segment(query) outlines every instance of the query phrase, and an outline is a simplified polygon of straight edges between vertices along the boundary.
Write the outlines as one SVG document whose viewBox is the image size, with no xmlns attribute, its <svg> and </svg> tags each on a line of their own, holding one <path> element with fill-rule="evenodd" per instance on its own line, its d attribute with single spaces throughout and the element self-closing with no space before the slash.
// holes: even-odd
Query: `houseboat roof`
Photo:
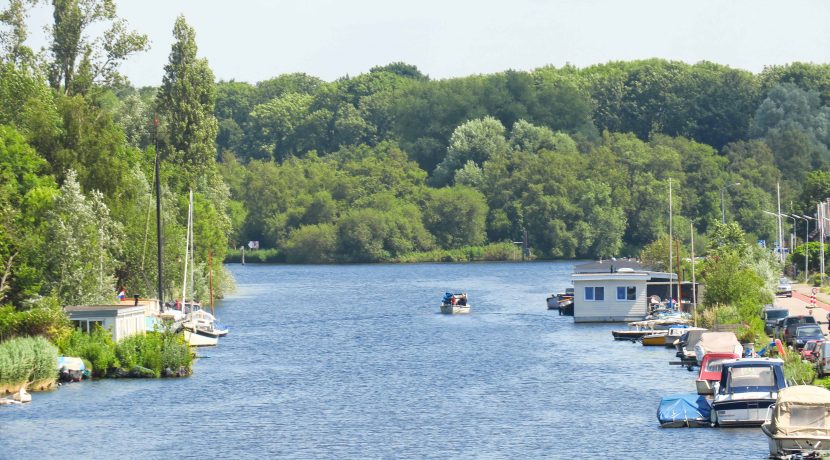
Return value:
<svg viewBox="0 0 830 460">
<path fill-rule="evenodd" d="M 80 312 L 103 311 L 127 311 L 131 309 L 138 309 L 143 310 L 145 305 L 134 305 L 133 303 L 127 304 L 121 303 L 123 304 L 111 304 L 89 305 L 66 306 L 62 308 L 67 312 Z"/>
<path fill-rule="evenodd" d="M 609 275 L 614 278 L 625 275 L 640 274 L 647 274 L 649 281 L 662 280 L 676 280 L 677 275 L 673 273 L 655 271 L 652 267 L 645 265 L 634 259 L 610 259 L 584 263 L 574 266 L 573 275 Z"/>
</svg>

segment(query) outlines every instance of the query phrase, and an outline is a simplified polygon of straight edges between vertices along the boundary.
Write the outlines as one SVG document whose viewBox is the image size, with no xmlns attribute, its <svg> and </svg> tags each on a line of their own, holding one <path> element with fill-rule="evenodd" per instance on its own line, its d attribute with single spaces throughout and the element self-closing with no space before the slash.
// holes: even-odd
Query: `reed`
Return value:
<svg viewBox="0 0 830 460">
<path fill-rule="evenodd" d="M 57 377 L 57 363 L 58 351 L 47 339 L 39 337 L 28 337 L 16 338 L 0 343 L 0 393 L 16 391 L 24 386 L 34 390 L 47 389 L 52 387 Z"/>
</svg>

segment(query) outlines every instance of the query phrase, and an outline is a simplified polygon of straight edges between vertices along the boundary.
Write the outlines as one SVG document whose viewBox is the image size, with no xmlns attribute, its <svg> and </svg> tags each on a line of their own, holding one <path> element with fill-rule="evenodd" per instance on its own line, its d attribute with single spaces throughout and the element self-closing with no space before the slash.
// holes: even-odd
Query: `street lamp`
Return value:
<svg viewBox="0 0 830 460">
<path fill-rule="evenodd" d="M 805 237 L 805 283 L 808 284 L 809 282 L 808 278 L 809 256 L 809 220 L 815 220 L 815 218 L 804 215 L 800 216 L 805 220 L 806 224 Z"/>
<path fill-rule="evenodd" d="M 725 216 L 724 195 L 724 191 L 728 188 L 733 186 L 737 186 L 741 185 L 739 181 L 734 183 L 728 184 L 720 188 L 721 199 L 722 217 L 722 223 L 725 224 Z"/>
<path fill-rule="evenodd" d="M 781 231 L 779 230 L 778 244 L 778 248 L 777 248 L 779 256 L 779 260 L 783 266 L 784 260 L 783 248 L 784 246 L 783 241 L 783 237 Z M 762 210 L 763 213 L 776 217 L 780 225 L 780 218 L 785 216 L 789 217 L 784 214 L 778 213 Z"/>
</svg>

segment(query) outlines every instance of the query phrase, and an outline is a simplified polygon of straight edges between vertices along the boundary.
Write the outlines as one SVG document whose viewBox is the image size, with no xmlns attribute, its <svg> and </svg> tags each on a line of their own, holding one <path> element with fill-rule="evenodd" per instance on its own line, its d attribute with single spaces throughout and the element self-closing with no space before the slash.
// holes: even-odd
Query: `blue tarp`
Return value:
<svg viewBox="0 0 830 460">
<path fill-rule="evenodd" d="M 707 399 L 703 396 L 696 393 L 688 393 L 686 394 L 678 394 L 667 396 L 661 399 L 657 412 L 657 417 L 662 427 L 696 427 L 709 426 L 711 407 Z"/>
</svg>

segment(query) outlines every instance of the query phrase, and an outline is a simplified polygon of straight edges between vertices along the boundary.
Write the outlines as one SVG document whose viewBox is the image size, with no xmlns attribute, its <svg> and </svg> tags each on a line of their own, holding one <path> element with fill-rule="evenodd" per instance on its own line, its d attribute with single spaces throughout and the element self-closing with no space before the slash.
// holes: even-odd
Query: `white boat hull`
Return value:
<svg viewBox="0 0 830 460">
<path fill-rule="evenodd" d="M 441 313 L 446 314 L 466 314 L 470 312 L 470 305 L 468 304 L 463 306 L 457 305 L 451 305 L 441 304 Z"/>
<path fill-rule="evenodd" d="M 777 397 L 777 393 L 767 393 L 754 397 L 750 397 L 748 393 L 742 398 L 737 398 L 729 397 L 721 399 L 716 397 L 712 404 L 712 414 L 719 426 L 759 426 L 769 421 L 771 414 L 770 406 L 775 403 Z"/>
<path fill-rule="evenodd" d="M 185 329 L 184 332 L 184 336 L 185 340 L 190 346 L 194 346 L 198 347 L 203 346 L 214 346 L 218 344 L 218 337 L 205 334 Z"/>
<path fill-rule="evenodd" d="M 771 434 L 768 428 L 769 424 L 762 425 L 762 430 L 767 437 L 770 451 L 770 457 L 775 458 L 786 458 L 794 454 L 830 453 L 830 437 L 817 436 L 811 437 L 785 436 L 778 436 Z"/>
</svg>

